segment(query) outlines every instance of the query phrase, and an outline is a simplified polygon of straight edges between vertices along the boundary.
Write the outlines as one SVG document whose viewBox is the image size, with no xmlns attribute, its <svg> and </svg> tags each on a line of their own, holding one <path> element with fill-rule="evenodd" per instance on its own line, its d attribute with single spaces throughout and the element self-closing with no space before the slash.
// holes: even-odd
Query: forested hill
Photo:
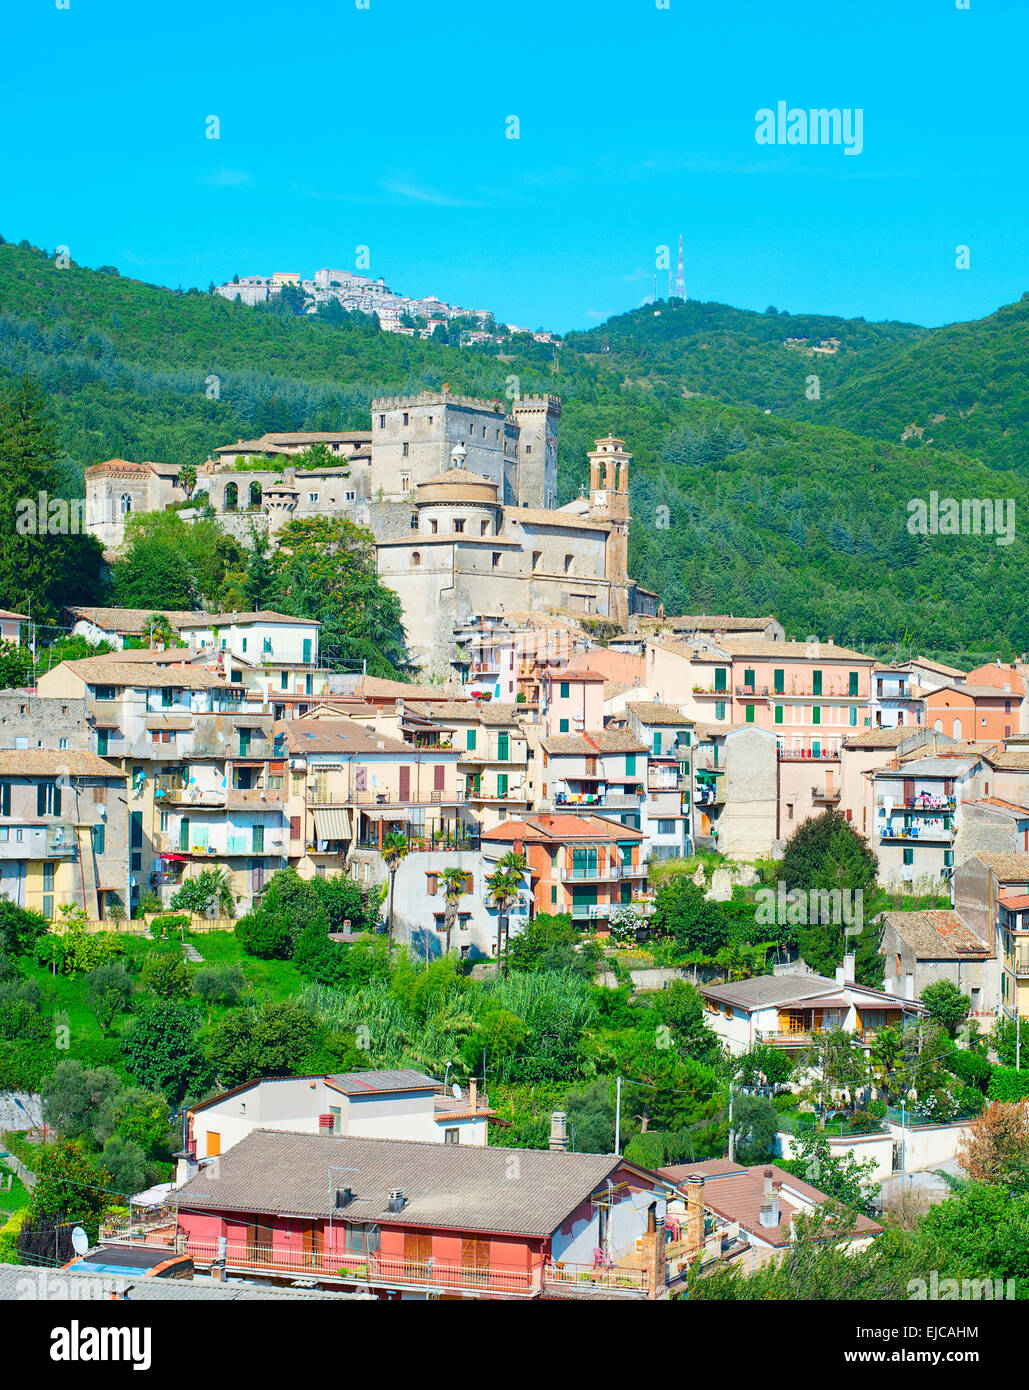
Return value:
<svg viewBox="0 0 1029 1390">
<path fill-rule="evenodd" d="M 441 388 L 503 401 L 515 381 L 522 394 L 545 389 L 561 396 L 559 499 L 566 502 L 588 479 L 585 453 L 597 436 L 613 431 L 633 451 L 631 569 L 642 584 L 659 591 L 669 611 L 776 611 L 792 634 L 818 633 L 883 650 L 910 645 L 945 656 L 971 651 L 997 656 L 1029 647 L 1029 622 L 1022 599 L 1025 552 L 1020 533 L 1009 547 L 976 537 L 913 537 L 906 530 L 908 501 L 934 490 L 957 497 L 1013 497 L 1019 517 L 1029 517 L 1029 491 L 1016 473 L 998 474 L 967 454 L 881 442 L 834 428 L 782 418 L 785 410 L 752 403 L 762 374 L 781 392 L 788 373 L 810 375 L 812 358 L 801 348 L 782 348 L 784 337 L 840 338 L 840 350 L 818 364 L 824 391 L 854 389 L 894 353 L 917 354 L 938 335 L 908 325 L 742 313 L 717 306 L 676 305 L 628 314 L 590 335 L 573 335 L 561 350 L 522 341 L 514 353 L 457 349 L 386 333 L 362 315 L 301 316 L 237 305 L 195 290 L 184 294 L 126 279 L 111 270 L 61 269 L 39 250 L 0 244 L 0 384 L 26 373 L 48 393 L 67 457 L 72 489 L 84 466 L 113 456 L 198 463 L 222 443 L 272 430 L 367 427 L 374 394 Z M 691 335 L 716 344 L 724 381 L 683 379 L 693 367 L 677 363 L 675 324 L 680 317 Z M 632 332 L 657 341 L 651 361 L 646 344 L 629 350 Z M 692 320 L 707 313 L 706 332 Z"/>
</svg>

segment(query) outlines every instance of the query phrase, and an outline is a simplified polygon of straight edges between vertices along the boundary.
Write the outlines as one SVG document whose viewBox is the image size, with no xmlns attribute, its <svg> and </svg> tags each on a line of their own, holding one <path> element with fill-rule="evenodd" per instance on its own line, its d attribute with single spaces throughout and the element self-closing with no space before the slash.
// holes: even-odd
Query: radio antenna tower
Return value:
<svg viewBox="0 0 1029 1390">
<path fill-rule="evenodd" d="M 678 261 L 678 265 L 674 292 L 675 296 L 685 301 L 686 296 L 685 289 L 684 269 L 683 260 L 683 240 L 681 232 L 679 236 Z"/>
</svg>

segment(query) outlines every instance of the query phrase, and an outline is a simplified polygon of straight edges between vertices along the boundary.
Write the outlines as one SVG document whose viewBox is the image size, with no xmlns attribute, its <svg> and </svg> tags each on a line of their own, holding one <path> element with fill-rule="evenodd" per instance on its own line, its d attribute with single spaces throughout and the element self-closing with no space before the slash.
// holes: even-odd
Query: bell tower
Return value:
<svg viewBox="0 0 1029 1390">
<path fill-rule="evenodd" d="M 626 627 L 629 614 L 627 552 L 630 517 L 628 483 L 629 464 L 632 456 L 624 449 L 624 441 L 609 435 L 596 441 L 595 449 L 588 453 L 590 464 L 590 519 L 608 528 L 605 559 L 605 573 L 610 585 L 610 617 Z"/>
</svg>

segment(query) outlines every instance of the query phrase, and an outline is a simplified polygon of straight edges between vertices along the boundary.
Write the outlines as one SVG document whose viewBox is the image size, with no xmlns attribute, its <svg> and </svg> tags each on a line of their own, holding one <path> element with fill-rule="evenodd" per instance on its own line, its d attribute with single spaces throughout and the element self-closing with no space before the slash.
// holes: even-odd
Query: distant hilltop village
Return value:
<svg viewBox="0 0 1029 1390">
<path fill-rule="evenodd" d="M 551 394 L 520 398 L 507 414 L 499 403 L 453 395 L 444 391 L 373 400 L 371 431 L 270 434 L 221 447 L 197 469 L 196 493 L 203 494 L 225 528 L 244 542 L 255 525 L 271 538 L 293 517 L 342 516 L 368 528 L 375 537 L 378 574 L 401 599 L 411 659 L 429 674 L 447 675 L 455 623 L 472 613 L 552 610 L 610 618 L 624 625 L 630 614 L 658 615 L 658 596 L 640 588 L 627 574 L 629 455 L 621 439 L 608 435 L 590 453 L 590 493 L 557 507 L 557 432 L 561 401 Z M 179 481 L 181 465 L 113 459 L 86 470 L 86 525 L 109 550 L 119 549 L 130 513 L 159 511 L 190 500 Z M 321 467 L 296 469 L 293 457 L 314 444 L 323 445 L 335 462 Z"/>
<path fill-rule="evenodd" d="M 269 276 L 253 275 L 242 277 L 215 287 L 215 293 L 229 300 L 240 300 L 251 307 L 279 296 L 287 286 L 299 290 L 304 297 L 304 312 L 315 314 L 321 306 L 335 302 L 347 310 L 376 316 L 382 329 L 412 336 L 431 337 L 437 328 L 454 320 L 475 320 L 476 328 L 467 328 L 461 335 L 462 343 L 492 342 L 506 335 L 529 332 L 513 324 L 497 326 L 490 310 L 462 308 L 432 296 L 414 299 L 391 291 L 382 278 L 374 279 L 340 269 L 323 268 L 315 272 L 313 279 L 303 279 L 298 272 L 276 272 Z M 531 335 L 538 342 L 557 342 L 550 332 L 538 332 Z"/>
</svg>

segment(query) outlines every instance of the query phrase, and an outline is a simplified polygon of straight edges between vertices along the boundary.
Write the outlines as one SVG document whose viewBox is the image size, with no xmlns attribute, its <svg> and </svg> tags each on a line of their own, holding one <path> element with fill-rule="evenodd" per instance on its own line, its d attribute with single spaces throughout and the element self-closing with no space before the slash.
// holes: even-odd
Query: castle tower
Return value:
<svg viewBox="0 0 1029 1390">
<path fill-rule="evenodd" d="M 557 433 L 561 410 L 560 398 L 550 395 L 536 395 L 518 399 L 513 403 L 512 413 L 519 427 L 517 451 L 517 474 L 515 484 L 518 504 L 541 509 L 554 509 L 557 504 Z"/>
<path fill-rule="evenodd" d="M 630 520 L 628 482 L 629 464 L 632 456 L 625 449 L 623 440 L 609 436 L 597 440 L 595 449 L 588 453 L 590 464 L 590 519 L 609 527 L 606 545 L 605 572 L 610 584 L 610 617 L 626 627 L 629 615 L 628 578 L 628 534 Z"/>
<path fill-rule="evenodd" d="M 284 478 L 264 491 L 264 503 L 268 516 L 268 526 L 269 538 L 274 538 L 279 530 L 292 519 L 299 501 L 299 493 L 293 482 L 292 475 L 288 471 Z"/>
</svg>

